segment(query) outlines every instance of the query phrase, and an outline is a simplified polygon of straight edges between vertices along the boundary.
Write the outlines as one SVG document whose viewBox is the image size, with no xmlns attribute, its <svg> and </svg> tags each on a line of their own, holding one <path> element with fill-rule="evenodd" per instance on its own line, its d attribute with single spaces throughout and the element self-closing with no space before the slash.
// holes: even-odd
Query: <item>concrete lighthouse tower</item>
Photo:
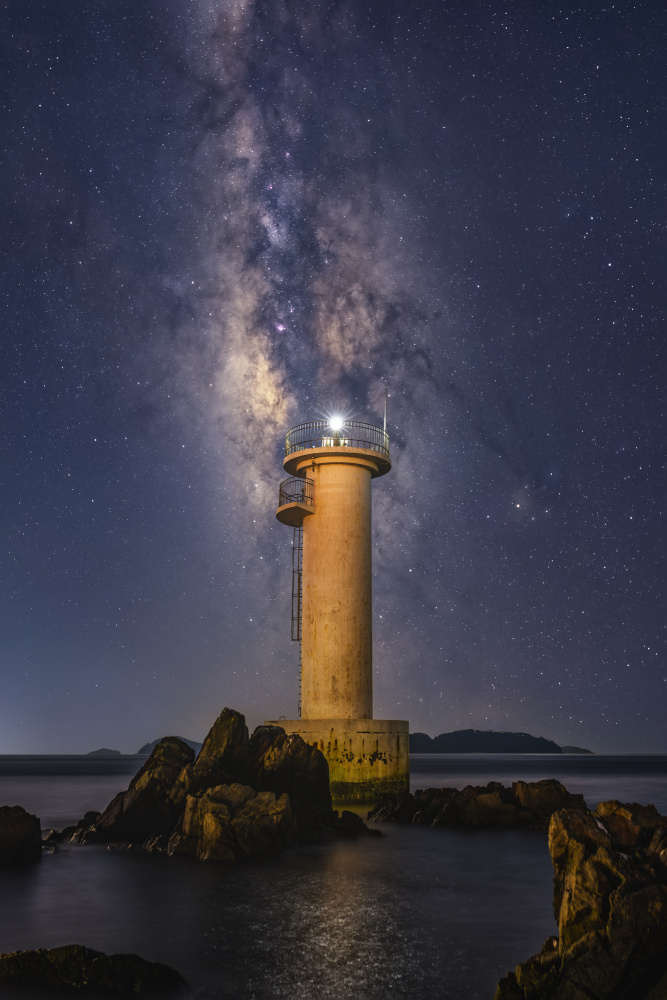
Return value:
<svg viewBox="0 0 667 1000">
<path fill-rule="evenodd" d="M 292 637 L 301 641 L 301 691 L 299 720 L 277 722 L 289 732 L 298 732 L 307 742 L 317 745 L 328 758 L 333 799 L 369 801 L 387 792 L 409 789 L 408 722 L 373 719 L 371 512 L 371 481 L 391 471 L 387 431 L 371 424 L 334 418 L 300 424 L 286 433 L 284 467 L 290 478 L 281 483 L 277 519 L 294 528 Z"/>
</svg>

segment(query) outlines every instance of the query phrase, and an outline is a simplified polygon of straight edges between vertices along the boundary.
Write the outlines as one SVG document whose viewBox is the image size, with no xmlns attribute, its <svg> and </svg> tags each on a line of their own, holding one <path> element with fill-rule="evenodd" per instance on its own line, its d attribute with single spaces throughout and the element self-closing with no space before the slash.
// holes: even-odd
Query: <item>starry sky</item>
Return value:
<svg viewBox="0 0 667 1000">
<path fill-rule="evenodd" d="M 0 753 L 79 753 L 105 746 L 128 752 L 168 732 L 200 740 L 225 704 L 244 712 L 251 727 L 276 715 L 296 716 L 299 647 L 290 641 L 291 531 L 274 520 L 285 430 L 336 410 L 379 424 L 386 386 L 393 470 L 373 484 L 375 716 L 409 719 L 411 730 L 435 734 L 460 728 L 519 730 L 603 752 L 667 752 L 664 571 L 665 37 L 667 16 L 661 3 L 566 5 L 458 0 L 7 0 L 0 11 L 2 151 L 2 333 L 0 455 Z"/>
</svg>

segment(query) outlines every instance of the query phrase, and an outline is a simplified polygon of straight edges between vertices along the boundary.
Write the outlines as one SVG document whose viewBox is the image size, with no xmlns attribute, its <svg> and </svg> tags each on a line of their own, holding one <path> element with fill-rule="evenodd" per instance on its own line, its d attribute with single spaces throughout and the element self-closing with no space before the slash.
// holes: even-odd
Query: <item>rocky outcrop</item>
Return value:
<svg viewBox="0 0 667 1000">
<path fill-rule="evenodd" d="M 180 814 L 184 810 L 186 797 L 220 785 L 247 781 L 249 777 L 248 734 L 244 716 L 226 707 L 209 731 L 195 760 L 193 752 L 191 761 L 181 770 L 170 791 L 170 799 Z"/>
<path fill-rule="evenodd" d="M 160 742 L 146 762 L 132 780 L 126 792 L 118 793 L 93 826 L 77 839 L 88 841 L 119 841 L 141 844 L 149 838 L 170 836 L 182 811 L 172 799 L 171 794 L 174 784 L 185 767 L 191 764 L 194 759 L 194 751 L 177 737 L 167 737 Z"/>
<path fill-rule="evenodd" d="M 257 854 L 279 851 L 296 841 L 313 841 L 325 836 L 349 836 L 353 826 L 347 821 L 338 820 L 332 809 L 327 762 L 322 753 L 295 734 L 288 736 L 280 727 L 259 727 L 250 740 L 243 715 L 226 708 L 213 725 L 195 761 L 192 749 L 177 737 L 162 739 L 126 791 L 116 796 L 102 814 L 87 814 L 77 826 L 49 834 L 49 844 L 66 838 L 71 842 L 115 842 L 175 854 L 188 854 L 203 860 L 236 861 Z"/>
<path fill-rule="evenodd" d="M 19 806 L 2 806 L 0 810 L 0 866 L 10 866 L 28 863 L 40 860 L 42 853 L 42 839 L 39 819 Z"/>
<path fill-rule="evenodd" d="M 189 854 L 201 860 L 238 861 L 257 854 L 274 853 L 292 845 L 296 837 L 296 824 L 287 793 L 277 796 L 271 791 L 256 791 L 251 787 L 236 783 L 217 786 L 195 796 L 188 795 L 183 816 L 169 842 L 168 850 L 170 854 Z"/>
<path fill-rule="evenodd" d="M 338 838 L 343 839 L 355 839 L 359 836 L 369 836 L 380 837 L 385 835 L 377 829 L 369 827 L 364 823 L 362 818 L 357 814 L 347 810 L 342 810 L 340 817 L 336 811 L 334 814 L 335 818 L 333 828 L 334 835 Z"/>
<path fill-rule="evenodd" d="M 60 831 L 54 830 L 45 831 L 44 840 L 44 844 L 51 846 L 59 844 L 65 841 L 73 843 L 80 843 L 84 842 L 89 831 L 93 828 L 100 818 L 102 814 L 94 811 L 90 811 L 85 813 L 83 818 L 79 820 L 76 825 L 67 827 Z"/>
<path fill-rule="evenodd" d="M 549 828 L 549 848 L 554 866 L 554 909 L 560 935 L 547 940 L 541 951 L 499 982 L 495 1000 L 656 1000 L 667 995 L 667 822 L 653 807 L 612 801 L 600 804 L 595 811 L 564 809 L 553 814 Z"/>
<path fill-rule="evenodd" d="M 97 995 L 128 994 L 164 996 L 178 991 L 186 984 L 179 973 L 165 965 L 147 961 L 134 954 L 121 954 L 109 955 L 78 945 L 71 945 L 48 950 L 22 951 L 0 955 L 0 986 L 24 990 L 50 991 L 74 990 Z"/>
<path fill-rule="evenodd" d="M 308 744 L 297 734 L 288 734 L 276 726 L 262 727 L 256 729 L 249 743 L 249 760 L 250 782 L 256 788 L 278 794 L 285 792 L 289 795 L 297 826 L 299 842 L 310 842 L 319 840 L 322 834 L 323 827 L 331 825 L 333 819 L 328 764 L 322 753 L 315 747 Z"/>
<path fill-rule="evenodd" d="M 451 788 L 418 789 L 414 794 L 395 795 L 384 797 L 368 815 L 369 820 L 390 821 L 440 827 L 501 827 L 546 828 L 552 814 L 559 808 L 585 809 L 584 796 L 572 794 L 556 779 L 546 779 L 537 782 L 516 782 L 509 788 L 497 782 L 490 782 L 485 786 L 467 786 L 462 790 Z"/>
</svg>

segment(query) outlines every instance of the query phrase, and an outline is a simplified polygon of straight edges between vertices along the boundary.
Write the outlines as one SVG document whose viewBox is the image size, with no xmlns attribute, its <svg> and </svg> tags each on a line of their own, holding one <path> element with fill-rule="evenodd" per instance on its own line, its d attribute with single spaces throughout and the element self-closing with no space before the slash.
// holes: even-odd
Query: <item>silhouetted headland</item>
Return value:
<svg viewBox="0 0 667 1000">
<path fill-rule="evenodd" d="M 412 733 L 409 737 L 409 748 L 411 753 L 420 754 L 448 753 L 452 754 L 471 753 L 492 754 L 496 753 L 519 754 L 533 754 L 592 753 L 590 751 L 574 747 L 562 747 L 550 740 L 525 733 L 486 731 L 468 729 L 440 734 L 433 738 L 423 733 Z"/>
</svg>

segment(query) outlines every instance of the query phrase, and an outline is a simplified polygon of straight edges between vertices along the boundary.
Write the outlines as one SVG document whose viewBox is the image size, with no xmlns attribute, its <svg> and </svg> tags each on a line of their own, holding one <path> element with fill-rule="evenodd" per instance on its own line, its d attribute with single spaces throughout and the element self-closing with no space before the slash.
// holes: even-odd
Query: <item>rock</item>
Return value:
<svg viewBox="0 0 667 1000">
<path fill-rule="evenodd" d="M 42 840 L 40 822 L 38 818 L 19 806 L 2 806 L 0 810 L 0 866 L 9 866 L 22 864 L 38 861 L 42 854 Z"/>
<path fill-rule="evenodd" d="M 170 797 L 176 810 L 180 815 L 185 807 L 186 797 L 219 785 L 239 782 L 248 784 L 249 772 L 248 743 L 248 732 L 243 715 L 229 708 L 225 708 L 209 731 L 194 764 L 190 762 L 182 768 L 170 792 Z"/>
<path fill-rule="evenodd" d="M 361 835 L 380 836 L 384 835 L 379 830 L 368 827 L 360 816 L 347 810 L 343 810 L 339 818 L 335 812 L 335 818 L 333 826 L 334 835 L 338 838 L 347 839 L 355 839 Z"/>
<path fill-rule="evenodd" d="M 271 791 L 256 791 L 253 787 L 236 784 L 217 786 L 197 795 L 188 795 L 183 816 L 176 831 L 169 840 L 169 854 L 189 854 L 201 860 L 236 861 L 261 853 L 274 853 L 289 847 L 295 840 L 296 826 L 288 794 L 277 796 Z"/>
<path fill-rule="evenodd" d="M 596 810 L 566 809 L 555 812 L 549 825 L 549 848 L 554 866 L 554 910 L 560 931 L 556 947 L 548 942 L 538 955 L 524 963 L 499 983 L 495 1000 L 530 1000 L 547 997 L 551 1000 L 649 1000 L 659 1000 L 662 979 L 667 986 L 667 868 L 661 859 L 667 847 L 667 820 L 653 808 L 614 801 L 599 804 Z"/>
<path fill-rule="evenodd" d="M 467 786 L 461 790 L 450 788 L 436 788 L 420 789 L 411 794 L 385 796 L 367 817 L 376 821 L 391 821 L 443 827 L 501 827 L 546 828 L 553 812 L 560 808 L 586 809 L 583 796 L 570 794 L 561 783 L 552 778 L 533 783 L 515 782 L 510 789 L 497 782 L 490 782 L 485 786 Z"/>
<path fill-rule="evenodd" d="M 63 832 L 52 828 L 42 831 L 42 844 L 51 847 L 55 847 L 63 842 L 65 838 Z"/>
<path fill-rule="evenodd" d="M 194 759 L 194 751 L 176 737 L 167 737 L 159 743 L 143 766 L 132 780 L 127 790 L 118 794 L 110 803 L 94 825 L 76 837 L 79 841 L 92 842 L 104 842 L 121 841 L 139 845 L 149 838 L 171 834 L 182 810 L 171 799 L 170 794 L 179 775 Z"/>
<path fill-rule="evenodd" d="M 317 841 L 324 836 L 351 835 L 368 830 L 361 819 L 347 817 L 337 821 L 332 809 L 327 760 L 322 753 L 295 734 L 288 735 L 278 726 L 259 726 L 250 740 L 243 715 L 226 707 L 210 730 L 195 761 L 193 750 L 175 736 L 162 739 L 126 791 L 117 795 L 101 815 L 89 813 L 74 827 L 48 833 L 49 846 L 68 840 L 73 843 L 107 842 L 118 846 L 137 846 L 144 850 L 188 855 L 207 860 L 238 860 L 258 854 L 282 850 L 297 839 L 301 842 Z"/>
<path fill-rule="evenodd" d="M 87 756 L 101 756 L 105 757 L 112 756 L 122 756 L 121 751 L 105 748 L 101 748 L 94 751 L 88 752 Z"/>
<path fill-rule="evenodd" d="M 570 793 L 560 782 L 553 778 L 529 783 L 521 781 L 512 784 L 512 793 L 520 806 L 536 815 L 546 823 L 554 812 L 564 808 L 587 809 L 583 795 Z"/>
<path fill-rule="evenodd" d="M 0 955 L 0 985 L 24 989 L 53 990 L 70 989 L 98 994 L 150 994 L 162 996 L 179 990 L 186 984 L 178 972 L 165 965 L 147 961 L 134 954 L 121 954 L 109 955 L 78 945 L 70 945 L 49 950 L 21 951 Z"/>
<path fill-rule="evenodd" d="M 289 795 L 297 826 L 297 835 L 300 842 L 312 842 L 321 839 L 324 828 L 331 825 L 334 819 L 330 789 L 328 764 L 321 751 L 307 743 L 297 734 L 288 735 L 279 726 L 261 727 L 256 729 L 249 743 L 250 783 L 256 788 L 280 794 L 285 792 Z"/>
<path fill-rule="evenodd" d="M 75 826 L 68 827 L 61 831 L 50 831 L 49 836 L 43 841 L 48 844 L 61 843 L 66 840 L 71 843 L 84 843 L 90 830 L 94 827 L 101 817 L 101 813 L 93 811 L 88 811 L 78 822 Z"/>
<path fill-rule="evenodd" d="M 398 794 L 391 794 L 383 796 L 372 810 L 368 814 L 368 818 L 374 821 L 391 821 L 405 823 L 412 823 L 418 808 L 415 796 L 408 792 Z M 435 792 L 435 789 L 429 789 L 428 792 Z"/>
<path fill-rule="evenodd" d="M 141 746 L 136 752 L 136 756 L 148 756 L 161 741 L 159 738 Z M 192 748 L 197 755 L 201 749 L 202 745 L 200 742 L 195 741 L 179 736 L 177 738 Z"/>
</svg>

